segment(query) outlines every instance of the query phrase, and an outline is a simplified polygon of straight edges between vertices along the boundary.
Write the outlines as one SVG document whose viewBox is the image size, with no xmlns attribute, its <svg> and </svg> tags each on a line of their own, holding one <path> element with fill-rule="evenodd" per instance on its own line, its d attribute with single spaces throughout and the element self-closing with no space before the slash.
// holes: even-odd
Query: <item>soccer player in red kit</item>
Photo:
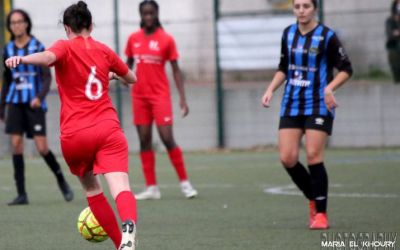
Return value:
<svg viewBox="0 0 400 250">
<path fill-rule="evenodd" d="M 61 102 L 61 146 L 64 157 L 72 173 L 78 176 L 87 197 L 88 203 L 93 213 L 109 236 L 118 250 L 135 250 L 136 218 L 136 200 L 129 186 L 128 169 L 128 147 L 115 110 L 108 94 L 109 78 L 118 76 L 127 83 L 133 83 L 136 79 L 135 75 L 117 55 L 109 48 L 91 37 L 91 32 L 93 28 L 91 14 L 83 0 L 65 9 L 63 16 L 63 22 L 68 40 L 59 40 L 46 51 L 21 57 L 19 56 L 11 57 L 5 61 L 7 67 L 14 68 L 20 64 L 28 64 L 54 66 Z M 115 215 L 103 192 L 99 179 L 98 174 L 103 174 L 113 197 L 122 223 L 122 234 Z"/>
<path fill-rule="evenodd" d="M 177 62 L 178 58 L 178 54 L 175 42 L 172 36 L 165 32 L 161 25 L 158 15 L 159 9 L 157 2 L 150 0 L 145 0 L 140 3 L 139 8 L 141 19 L 141 29 L 130 35 L 126 47 L 125 53 L 127 57 L 127 63 L 131 68 L 135 67 L 137 78 L 137 83 L 133 86 L 132 91 L 134 120 L 133 121 L 137 128 L 140 141 L 140 153 L 146 185 L 146 189 L 142 192 L 136 195 L 136 199 L 140 200 L 153 199 L 160 199 L 161 195 L 156 181 L 155 166 L 155 155 L 152 146 L 152 123 L 155 122 L 161 139 L 167 149 L 169 157 L 175 169 L 179 179 L 182 193 L 188 198 L 193 198 L 198 194 L 189 181 L 187 176 L 185 164 L 182 151 L 174 140 L 172 127 L 173 121 L 172 107 L 170 89 L 164 66 L 167 61 L 170 61 L 172 67 L 173 75 L 180 97 L 180 106 L 183 118 L 189 113 L 189 109 L 186 100 L 181 72 Z"/>
</svg>

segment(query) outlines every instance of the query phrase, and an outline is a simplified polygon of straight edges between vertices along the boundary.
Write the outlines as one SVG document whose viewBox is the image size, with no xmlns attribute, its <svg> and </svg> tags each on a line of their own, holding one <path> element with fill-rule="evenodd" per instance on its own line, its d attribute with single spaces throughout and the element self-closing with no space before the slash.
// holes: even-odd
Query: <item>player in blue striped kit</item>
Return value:
<svg viewBox="0 0 400 250">
<path fill-rule="evenodd" d="M 23 205 L 29 203 L 25 187 L 23 148 L 23 134 L 26 133 L 27 138 L 33 138 L 36 146 L 39 152 L 57 179 L 58 185 L 66 201 L 73 200 L 73 193 L 65 179 L 61 170 L 60 166 L 55 157 L 48 147 L 46 132 L 45 112 L 47 111 L 47 105 L 45 99 L 50 87 L 51 77 L 50 70 L 45 67 L 41 67 L 30 65 L 20 65 L 13 69 L 6 68 L 3 75 L 3 83 L 0 101 L 0 120 L 5 121 L 6 125 L 6 133 L 11 135 L 12 155 L 14 170 L 14 176 L 17 188 L 18 196 L 7 205 Z M 10 12 L 7 18 L 7 28 L 11 35 L 11 41 L 5 45 L 3 55 L 4 60 L 13 56 L 22 56 L 44 51 L 44 47 L 35 37 L 30 34 L 32 26 L 30 17 L 24 10 L 17 9 Z"/>
<path fill-rule="evenodd" d="M 275 74 L 262 99 L 263 106 L 268 107 L 275 90 L 286 82 L 281 106 L 279 130 L 279 150 L 281 162 L 294 182 L 309 200 L 310 214 L 309 229 L 327 229 L 329 225 L 327 216 L 328 178 L 324 163 L 324 151 L 328 136 L 332 133 L 333 120 L 337 103 L 333 92 L 347 81 L 352 74 L 352 66 L 346 53 L 334 31 L 318 22 L 315 17 L 318 9 L 317 0 L 293 0 L 293 11 L 297 19 L 296 23 L 286 28 L 283 33 L 281 48 L 281 58 L 278 70 Z M 302 136 L 305 135 L 305 143 L 309 172 L 299 161 L 299 153 Z M 335 67 L 338 71 L 335 77 L 333 73 Z"/>
</svg>

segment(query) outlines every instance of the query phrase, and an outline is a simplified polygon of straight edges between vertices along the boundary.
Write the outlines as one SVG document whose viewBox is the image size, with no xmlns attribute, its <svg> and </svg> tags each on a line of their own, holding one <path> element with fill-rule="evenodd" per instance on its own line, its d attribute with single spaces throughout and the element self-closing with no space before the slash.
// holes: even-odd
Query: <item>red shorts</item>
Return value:
<svg viewBox="0 0 400 250">
<path fill-rule="evenodd" d="M 173 125 L 173 115 L 171 99 L 169 97 L 165 98 L 166 97 L 160 98 L 147 98 L 133 97 L 132 107 L 133 113 L 133 123 L 136 125 L 151 125 L 154 120 L 157 125 Z"/>
<path fill-rule="evenodd" d="M 94 126 L 86 129 L 80 130 L 71 134 L 61 136 L 61 147 L 64 158 L 69 167 L 72 174 L 82 177 L 86 172 L 91 171 L 95 174 L 101 174 L 113 172 L 128 172 L 128 145 L 124 134 L 117 121 L 110 120 L 106 120 Z"/>
</svg>

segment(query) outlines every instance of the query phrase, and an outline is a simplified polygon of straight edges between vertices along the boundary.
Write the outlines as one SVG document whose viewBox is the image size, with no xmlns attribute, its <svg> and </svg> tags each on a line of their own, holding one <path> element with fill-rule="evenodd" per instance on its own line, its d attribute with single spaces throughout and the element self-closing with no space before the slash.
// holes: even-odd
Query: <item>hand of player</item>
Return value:
<svg viewBox="0 0 400 250">
<path fill-rule="evenodd" d="M 9 68 L 16 68 L 21 62 L 22 64 L 22 57 L 20 56 L 14 56 L 9 58 L 5 61 L 5 65 Z"/>
<path fill-rule="evenodd" d="M 187 104 L 186 100 L 181 100 L 180 103 L 181 113 L 183 118 L 187 116 L 189 113 L 189 108 Z"/>
<path fill-rule="evenodd" d="M 327 108 L 331 113 L 337 106 L 338 108 L 338 104 L 334 96 L 334 92 L 330 89 L 329 88 L 325 88 L 324 93 L 324 100 Z"/>
<path fill-rule="evenodd" d="M 266 91 L 263 96 L 262 99 L 262 104 L 263 106 L 268 108 L 270 106 L 270 102 L 272 98 L 273 94 L 271 91 L 267 90 Z"/>
<path fill-rule="evenodd" d="M 31 108 L 39 108 L 41 105 L 41 100 L 37 97 L 35 97 L 31 102 L 30 104 Z"/>
</svg>

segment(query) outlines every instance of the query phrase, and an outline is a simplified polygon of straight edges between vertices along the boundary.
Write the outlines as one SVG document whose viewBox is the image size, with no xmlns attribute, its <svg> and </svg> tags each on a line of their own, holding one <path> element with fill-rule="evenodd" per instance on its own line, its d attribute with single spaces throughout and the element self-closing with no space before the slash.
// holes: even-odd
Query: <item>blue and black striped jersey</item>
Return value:
<svg viewBox="0 0 400 250">
<path fill-rule="evenodd" d="M 335 68 L 339 71 L 344 71 L 352 75 L 352 66 L 346 53 L 335 33 L 329 28 L 321 24 L 311 31 L 304 35 L 301 34 L 296 23 L 285 29 L 282 36 L 281 53 L 281 58 L 278 70 L 284 72 L 287 80 L 281 105 L 281 116 L 320 115 L 327 115 L 334 116 L 334 114 L 328 111 L 324 101 L 324 89 L 333 78 L 333 69 Z"/>
<path fill-rule="evenodd" d="M 44 71 L 42 67 L 38 66 L 21 64 L 13 69 L 6 69 L 5 75 L 6 75 L 4 84 L 8 85 L 7 88 L 7 93 L 2 93 L 5 97 L 5 103 L 10 104 L 29 104 L 35 97 L 39 97 L 41 100 L 43 110 L 47 110 L 47 105 L 44 98 L 48 90 L 43 90 L 49 86 L 44 86 Z M 23 56 L 44 51 L 45 48 L 35 37 L 31 37 L 30 41 L 22 48 L 18 48 L 13 40 L 5 45 L 3 55 L 4 60 L 13 56 Z M 44 96 L 41 96 L 42 92 Z"/>
</svg>

